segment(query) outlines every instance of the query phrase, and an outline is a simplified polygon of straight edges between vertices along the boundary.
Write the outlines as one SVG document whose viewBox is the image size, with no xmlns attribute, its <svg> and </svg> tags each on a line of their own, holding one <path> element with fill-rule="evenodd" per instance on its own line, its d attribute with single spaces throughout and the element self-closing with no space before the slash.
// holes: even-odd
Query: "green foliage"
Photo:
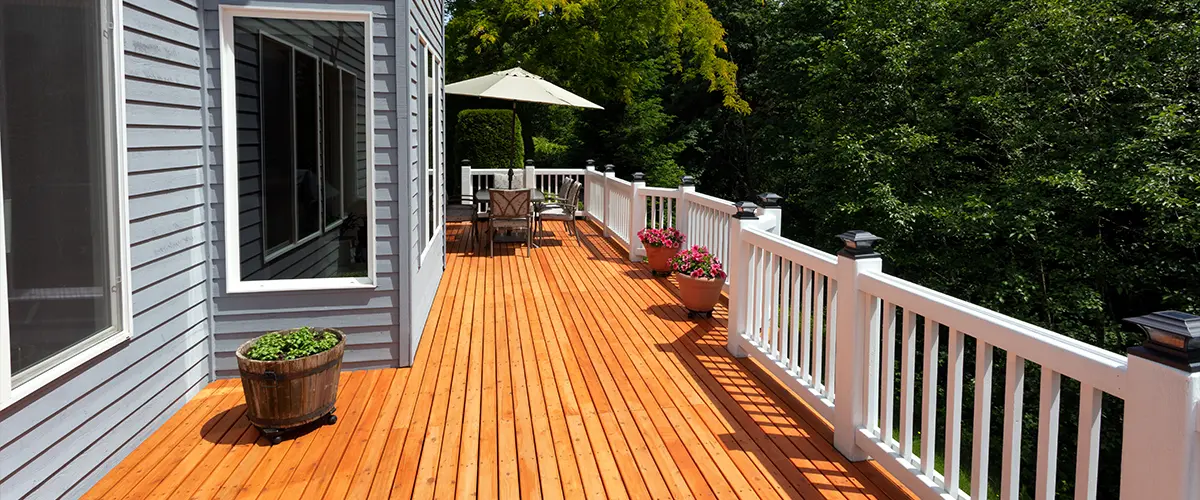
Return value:
<svg viewBox="0 0 1200 500">
<path fill-rule="evenodd" d="M 337 345 L 339 341 L 337 335 L 331 332 L 317 330 L 306 326 L 287 333 L 273 332 L 262 336 L 254 343 L 247 353 L 248 358 L 261 361 L 293 360 L 327 351 Z"/>
<path fill-rule="evenodd" d="M 457 116 L 456 146 L 459 157 L 470 160 L 473 168 L 524 168 L 524 150 L 518 143 L 514 148 L 514 142 L 521 137 L 521 123 L 518 117 L 515 126 L 515 135 L 513 129 L 514 114 L 512 110 L 498 109 L 471 109 L 461 111 Z"/>
<path fill-rule="evenodd" d="M 569 150 L 568 146 L 553 142 L 545 137 L 533 136 L 534 150 L 534 164 L 540 168 L 571 168 L 568 159 Z"/>
</svg>

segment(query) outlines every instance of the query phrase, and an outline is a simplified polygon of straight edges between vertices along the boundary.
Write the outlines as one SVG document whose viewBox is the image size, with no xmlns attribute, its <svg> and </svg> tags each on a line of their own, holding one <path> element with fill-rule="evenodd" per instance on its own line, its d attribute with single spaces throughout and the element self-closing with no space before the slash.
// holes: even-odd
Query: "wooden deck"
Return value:
<svg viewBox="0 0 1200 500">
<path fill-rule="evenodd" d="M 554 237 L 527 259 L 524 248 L 498 244 L 496 258 L 464 252 L 464 225 L 451 226 L 448 265 L 413 368 L 343 372 L 337 422 L 271 448 L 248 423 L 238 380 L 220 380 L 208 386 L 87 493 L 86 498 L 448 498 L 452 497 L 771 498 L 909 498 L 909 494 L 872 463 L 850 463 L 832 448 L 829 426 L 751 361 L 731 358 L 724 349 L 724 308 L 711 320 L 687 321 L 671 280 L 653 277 L 642 264 L 630 264 L 588 224 L 583 247 L 553 222 Z"/>
</svg>

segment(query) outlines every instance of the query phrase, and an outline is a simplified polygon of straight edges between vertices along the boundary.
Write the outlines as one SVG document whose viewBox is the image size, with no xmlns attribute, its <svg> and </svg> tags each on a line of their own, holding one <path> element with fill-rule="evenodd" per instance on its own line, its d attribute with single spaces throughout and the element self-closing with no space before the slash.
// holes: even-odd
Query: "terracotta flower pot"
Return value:
<svg viewBox="0 0 1200 500">
<path fill-rule="evenodd" d="M 694 278 L 681 274 L 677 274 L 679 284 L 681 300 L 688 310 L 695 313 L 707 313 L 712 311 L 719 298 L 724 284 L 723 280 L 703 278 Z"/>
<path fill-rule="evenodd" d="M 647 246 L 645 248 L 648 263 L 652 271 L 656 274 L 662 274 L 669 275 L 672 269 L 670 259 L 676 255 L 680 249 L 679 247 L 673 247 L 661 246 L 657 247 Z"/>
</svg>

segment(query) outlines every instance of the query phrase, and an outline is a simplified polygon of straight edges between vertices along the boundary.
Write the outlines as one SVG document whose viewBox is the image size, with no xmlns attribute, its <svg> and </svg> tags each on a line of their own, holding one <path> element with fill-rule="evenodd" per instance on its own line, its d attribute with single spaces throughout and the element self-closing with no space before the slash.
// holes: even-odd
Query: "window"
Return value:
<svg viewBox="0 0 1200 500">
<path fill-rule="evenodd" d="M 421 203 L 422 231 L 422 250 L 429 248 L 442 226 L 442 187 L 440 181 L 443 170 L 440 157 L 441 123 L 440 116 L 439 81 L 441 73 L 440 61 L 430 45 L 422 36 L 421 43 L 423 54 L 418 63 L 421 76 L 419 90 L 421 95 L 419 123 L 423 133 L 419 140 L 424 142 L 420 160 L 423 175 Z"/>
<path fill-rule="evenodd" d="M 131 319 L 125 220 L 122 128 L 119 108 L 122 70 L 113 50 L 119 50 L 121 33 L 109 30 L 120 23 L 110 2 L 92 0 L 27 0 L 0 2 L 0 189 L 3 195 L 0 252 L 0 407 L 11 403 L 98 354 L 129 338 Z"/>
<path fill-rule="evenodd" d="M 223 140 L 238 146 L 223 149 L 225 175 L 226 225 L 226 289 L 227 293 L 369 287 L 374 286 L 373 206 L 371 189 L 370 106 L 365 97 L 370 94 L 370 13 L 222 6 L 221 68 L 234 68 L 221 72 L 222 101 L 230 112 L 222 113 Z"/>
</svg>

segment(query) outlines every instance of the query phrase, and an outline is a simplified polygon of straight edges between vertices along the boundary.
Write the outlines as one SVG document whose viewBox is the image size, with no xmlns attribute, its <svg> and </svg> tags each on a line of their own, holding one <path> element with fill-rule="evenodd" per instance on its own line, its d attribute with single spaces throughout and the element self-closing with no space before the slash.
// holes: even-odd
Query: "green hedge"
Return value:
<svg viewBox="0 0 1200 500">
<path fill-rule="evenodd" d="M 456 134 L 458 158 L 470 160 L 472 168 L 523 168 L 524 152 L 521 143 L 521 122 L 517 118 L 515 137 L 513 131 L 513 111 L 501 109 L 468 109 L 458 113 Z M 512 146 L 517 140 L 517 147 Z"/>
</svg>

